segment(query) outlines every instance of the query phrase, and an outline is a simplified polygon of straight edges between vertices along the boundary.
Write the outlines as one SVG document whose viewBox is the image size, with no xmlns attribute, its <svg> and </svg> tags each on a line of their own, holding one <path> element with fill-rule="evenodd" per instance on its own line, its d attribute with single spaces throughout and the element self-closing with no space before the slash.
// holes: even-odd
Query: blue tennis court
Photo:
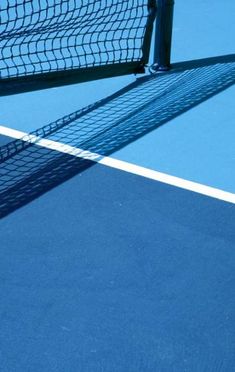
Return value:
<svg viewBox="0 0 235 372">
<path fill-rule="evenodd" d="M 234 324 L 235 310 L 234 290 L 235 280 L 235 155 L 234 102 L 235 62 L 233 34 L 235 7 L 233 1 L 226 1 L 221 12 L 221 3 L 217 0 L 212 7 L 209 1 L 185 2 L 178 0 L 175 5 L 172 54 L 172 69 L 158 74 L 132 75 L 109 78 L 62 87 L 0 97 L 0 214 L 1 254 L 0 353 L 1 371 L 147 372 L 184 371 L 233 371 L 235 342 Z"/>
</svg>

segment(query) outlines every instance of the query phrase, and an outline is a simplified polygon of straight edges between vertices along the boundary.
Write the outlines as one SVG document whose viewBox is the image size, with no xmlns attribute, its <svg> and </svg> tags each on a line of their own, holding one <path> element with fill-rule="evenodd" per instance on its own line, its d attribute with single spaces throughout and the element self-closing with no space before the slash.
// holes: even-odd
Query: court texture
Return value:
<svg viewBox="0 0 235 372">
<path fill-rule="evenodd" d="M 0 364 L 1 372 L 230 372 L 235 371 L 235 151 L 235 61 L 234 46 L 235 24 L 235 1 L 177 0 L 175 4 L 172 47 L 172 66 L 169 71 L 153 74 L 128 75 L 0 97 Z"/>
</svg>

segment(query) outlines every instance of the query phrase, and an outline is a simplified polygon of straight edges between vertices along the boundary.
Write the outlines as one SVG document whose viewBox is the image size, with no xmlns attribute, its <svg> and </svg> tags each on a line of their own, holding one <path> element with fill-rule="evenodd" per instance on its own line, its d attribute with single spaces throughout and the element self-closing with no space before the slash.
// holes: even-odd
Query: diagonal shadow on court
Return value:
<svg viewBox="0 0 235 372">
<path fill-rule="evenodd" d="M 56 142 L 67 145 L 104 156 L 109 155 L 125 146 L 206 100 L 231 86 L 235 83 L 235 55 L 230 55 L 174 64 L 170 72 L 148 76 L 140 79 L 115 94 L 88 107 L 73 113 L 39 129 L 20 140 L 14 141 L 0 148 L 0 174 L 1 178 L 0 185 L 0 217 L 3 217 L 77 174 L 83 171 L 94 164 L 92 160 L 75 157 L 71 154 L 65 154 L 57 151 L 42 147 L 37 144 L 38 139 L 45 139 Z"/>
</svg>

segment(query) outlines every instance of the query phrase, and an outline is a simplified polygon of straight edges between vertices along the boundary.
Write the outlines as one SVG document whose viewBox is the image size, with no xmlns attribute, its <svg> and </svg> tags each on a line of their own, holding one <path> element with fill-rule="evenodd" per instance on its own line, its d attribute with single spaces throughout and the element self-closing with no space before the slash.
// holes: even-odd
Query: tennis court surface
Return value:
<svg viewBox="0 0 235 372">
<path fill-rule="evenodd" d="M 235 362 L 235 301 L 234 296 L 235 274 L 235 239 L 234 106 L 235 58 L 226 33 L 227 20 L 221 21 L 219 2 L 214 9 L 214 22 L 220 18 L 220 37 L 226 34 L 227 46 L 218 38 L 214 54 L 210 50 L 212 31 L 207 24 L 207 39 L 202 26 L 194 35 L 194 27 L 189 28 L 188 37 L 182 30 L 203 12 L 210 13 L 204 1 L 199 1 L 196 13 L 191 13 L 192 0 L 185 5 L 179 0 L 176 10 L 173 33 L 176 45 L 173 49 L 173 63 L 170 71 L 134 77 L 118 77 L 71 86 L 1 97 L 0 154 L 0 285 L 1 291 L 0 314 L 0 369 L 4 372 L 24 371 L 35 372 L 172 372 L 233 371 Z M 25 72 L 36 75 L 40 68 L 46 74 L 57 73 L 66 53 L 57 49 L 49 64 L 45 60 L 37 61 L 35 71 L 29 70 L 31 62 L 24 55 L 24 65 L 17 72 L 13 65 L 3 70 L 9 74 L 6 89 L 30 90 Z M 129 48 L 121 55 L 125 60 L 117 76 L 143 62 L 141 55 L 134 53 L 129 61 Z M 12 63 L 6 51 L 9 45 L 19 51 L 20 35 L 12 39 L 4 35 L 6 65 Z M 59 30 L 51 30 L 48 44 L 55 35 L 69 45 L 72 36 Z M 78 31 L 69 9 L 61 7 L 64 21 L 74 25 L 71 32 Z M 128 11 L 128 20 L 122 27 L 131 27 L 132 9 L 125 0 L 121 12 Z M 38 27 L 54 27 L 52 19 L 47 25 L 42 12 Z M 228 1 L 224 13 L 232 17 L 233 4 Z M 189 62 L 187 43 L 194 43 L 195 48 Z M 135 37 L 146 28 L 140 22 L 135 29 Z M 136 13 L 150 25 L 149 13 Z M 97 64 L 102 66 L 104 55 L 97 53 Z M 33 36 L 23 41 L 28 45 L 35 40 Z M 14 62 L 17 67 L 20 61 L 17 55 Z M 89 54 L 83 64 L 89 64 Z M 31 11 L 26 2 L 25 11 Z M 21 21 L 13 27 L 22 27 Z M 197 47 L 197 40 L 204 41 Z M 4 11 L 8 10 L 5 0 Z"/>
</svg>

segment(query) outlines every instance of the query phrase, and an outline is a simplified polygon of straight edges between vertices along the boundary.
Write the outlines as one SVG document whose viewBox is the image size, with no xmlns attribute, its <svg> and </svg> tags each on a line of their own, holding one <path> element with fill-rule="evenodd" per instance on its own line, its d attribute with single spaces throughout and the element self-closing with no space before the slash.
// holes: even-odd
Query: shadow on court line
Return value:
<svg viewBox="0 0 235 372">
<path fill-rule="evenodd" d="M 107 156 L 127 145 L 220 92 L 231 86 L 235 83 L 235 55 L 230 55 L 194 61 L 184 62 L 175 64 L 170 72 L 141 78 L 115 94 L 92 105 L 62 118 L 31 133 L 34 136 L 60 143 L 62 148 L 64 144 L 100 155 Z M 93 165 L 94 161 L 75 157 L 71 154 L 60 153 L 60 144 L 57 151 L 38 146 L 36 140 L 27 136 L 20 140 L 16 140 L 0 148 L 0 174 L 1 178 L 0 185 L 0 217 L 4 217 L 18 208 L 28 203 L 44 193 Z"/>
</svg>

